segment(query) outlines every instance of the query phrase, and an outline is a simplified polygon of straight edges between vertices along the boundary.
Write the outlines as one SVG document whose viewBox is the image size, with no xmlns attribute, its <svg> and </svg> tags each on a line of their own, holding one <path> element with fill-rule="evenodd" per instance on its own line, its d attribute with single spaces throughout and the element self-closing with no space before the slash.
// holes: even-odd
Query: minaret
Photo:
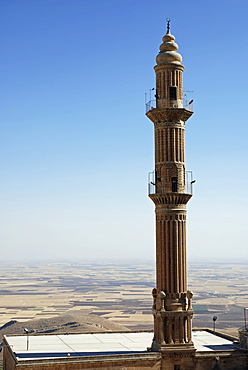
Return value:
<svg viewBox="0 0 248 370">
<path fill-rule="evenodd" d="M 152 292 L 154 300 L 153 308 L 154 322 L 154 336 L 152 350 L 175 349 L 194 349 L 192 341 L 192 321 L 193 311 L 191 305 L 192 293 L 187 290 L 186 234 L 186 205 L 192 196 L 191 191 L 192 181 L 186 182 L 185 157 L 185 123 L 193 113 L 191 106 L 183 103 L 183 87 L 182 83 L 184 67 L 181 63 L 183 58 L 177 51 L 179 46 L 174 42 L 175 38 L 170 32 L 170 20 L 167 20 L 167 33 L 163 38 L 159 53 L 156 58 L 156 66 L 154 67 L 156 75 L 156 89 L 155 100 L 148 103 L 146 116 L 154 123 L 155 133 L 155 168 L 154 175 L 149 184 L 149 196 L 155 204 L 156 222 L 156 288 Z"/>
</svg>

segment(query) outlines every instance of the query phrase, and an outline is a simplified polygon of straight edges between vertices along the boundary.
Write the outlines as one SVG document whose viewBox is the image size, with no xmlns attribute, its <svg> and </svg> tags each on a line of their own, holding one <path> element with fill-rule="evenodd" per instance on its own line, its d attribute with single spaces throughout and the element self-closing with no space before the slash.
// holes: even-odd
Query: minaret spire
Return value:
<svg viewBox="0 0 248 370">
<path fill-rule="evenodd" d="M 147 103 L 147 117 L 154 123 L 155 141 L 155 168 L 154 175 L 149 185 L 149 196 L 155 204 L 156 224 L 156 287 L 152 291 L 154 302 L 153 306 L 154 326 L 154 336 L 152 350 L 169 350 L 194 352 L 194 347 L 192 341 L 192 331 L 191 324 L 193 313 L 191 304 L 192 294 L 187 287 L 186 236 L 186 205 L 192 196 L 191 190 L 192 182 L 187 184 L 185 161 L 185 123 L 193 113 L 191 106 L 184 106 L 183 97 L 183 68 L 181 55 L 177 52 L 178 46 L 175 42 L 175 38 L 170 32 L 170 19 L 167 19 L 167 33 L 162 39 L 159 52 L 156 58 L 156 64 L 154 68 L 156 75 L 156 101 Z"/>
</svg>

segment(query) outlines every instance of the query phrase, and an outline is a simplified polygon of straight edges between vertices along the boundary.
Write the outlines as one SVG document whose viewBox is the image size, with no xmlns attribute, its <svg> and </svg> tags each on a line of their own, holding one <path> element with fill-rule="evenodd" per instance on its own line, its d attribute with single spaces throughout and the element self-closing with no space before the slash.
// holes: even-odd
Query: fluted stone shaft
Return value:
<svg viewBox="0 0 248 370">
<path fill-rule="evenodd" d="M 182 293 L 187 291 L 187 282 L 186 259 L 186 216 L 185 211 L 175 212 L 171 211 L 165 214 L 164 212 L 158 209 L 156 212 L 156 273 L 157 287 L 158 291 L 163 291 L 167 293 Z"/>
<path fill-rule="evenodd" d="M 176 184 L 173 185 L 177 187 L 177 192 L 185 192 L 185 152 L 184 147 L 185 143 L 184 132 L 184 122 L 177 122 L 173 124 L 172 122 L 167 123 L 159 123 L 155 123 L 155 166 L 156 178 L 160 180 L 156 182 L 157 192 L 172 192 L 172 178 L 176 179 Z"/>
</svg>

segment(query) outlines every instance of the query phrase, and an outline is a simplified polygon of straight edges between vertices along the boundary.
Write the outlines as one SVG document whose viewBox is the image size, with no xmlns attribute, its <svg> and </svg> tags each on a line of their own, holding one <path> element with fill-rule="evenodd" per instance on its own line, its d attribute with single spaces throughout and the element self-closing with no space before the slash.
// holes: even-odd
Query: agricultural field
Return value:
<svg viewBox="0 0 248 370">
<path fill-rule="evenodd" d="M 155 284 L 155 276 L 154 265 L 150 263 L 130 264 L 81 262 L 75 263 L 0 263 L 0 327 L 12 320 L 23 322 L 30 320 L 54 318 L 58 315 L 96 315 L 132 330 L 153 329 L 153 320 L 151 312 L 152 300 L 151 292 Z M 189 281 L 189 289 L 194 292 L 193 305 L 195 312 L 193 323 L 193 327 L 213 328 L 213 316 L 217 316 L 216 329 L 237 336 L 237 328 L 244 326 L 244 307 L 248 307 L 248 264 L 214 264 L 200 263 L 198 264 L 190 264 L 188 269 Z"/>
</svg>

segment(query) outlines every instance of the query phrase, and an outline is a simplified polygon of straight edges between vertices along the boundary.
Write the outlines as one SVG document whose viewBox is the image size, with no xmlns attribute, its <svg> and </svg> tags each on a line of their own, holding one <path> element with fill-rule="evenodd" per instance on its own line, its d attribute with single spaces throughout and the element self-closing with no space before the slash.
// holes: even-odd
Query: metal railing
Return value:
<svg viewBox="0 0 248 370">
<path fill-rule="evenodd" d="M 153 96 L 157 98 L 156 99 L 152 98 L 152 91 L 155 92 L 155 88 L 151 89 L 150 88 L 149 97 L 149 101 L 147 101 L 147 94 L 145 94 L 145 97 L 146 113 L 151 110 L 154 109 L 158 109 L 162 106 L 163 108 L 164 104 L 169 105 L 171 105 L 167 108 L 171 109 L 176 108 L 186 109 L 192 111 L 193 111 L 193 91 L 190 91 L 185 89 L 183 90 L 182 99 L 177 99 L 173 100 L 167 99 L 160 99 L 156 92 L 156 94 Z"/>
<path fill-rule="evenodd" d="M 174 101 L 171 107 L 168 107 L 168 109 L 172 109 L 177 108 L 186 109 L 192 111 L 193 111 L 193 100 L 188 101 L 190 100 L 183 99 L 183 102 L 179 101 Z M 159 99 L 155 100 L 151 100 L 146 103 L 146 113 L 151 110 L 159 108 Z"/>
<path fill-rule="evenodd" d="M 172 191 L 168 191 L 168 187 L 157 186 L 158 182 L 158 181 L 156 178 L 155 171 L 151 171 L 153 172 L 149 172 L 148 177 L 148 195 L 155 194 L 170 193 L 174 191 L 170 190 Z M 193 180 L 193 175 L 192 171 L 186 171 L 185 191 L 179 191 L 179 192 L 193 195 L 193 185 L 195 182 L 195 180 Z"/>
</svg>

